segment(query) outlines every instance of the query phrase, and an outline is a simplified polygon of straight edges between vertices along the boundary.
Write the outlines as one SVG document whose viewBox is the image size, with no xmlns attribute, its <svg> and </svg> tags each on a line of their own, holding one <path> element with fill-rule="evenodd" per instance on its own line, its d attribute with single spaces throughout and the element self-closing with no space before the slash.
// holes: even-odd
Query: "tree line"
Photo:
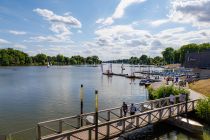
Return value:
<svg viewBox="0 0 210 140">
<path fill-rule="evenodd" d="M 144 54 L 139 57 L 131 57 L 128 59 L 122 59 L 107 61 L 105 62 L 119 63 L 136 64 L 154 65 L 158 65 L 173 64 L 178 63 L 183 64 L 185 60 L 185 55 L 188 53 L 196 52 L 200 52 L 204 51 L 208 49 L 210 49 L 210 44 L 208 43 L 204 43 L 202 44 L 189 44 L 181 46 L 179 49 L 175 50 L 174 48 L 170 47 L 166 48 L 161 52 L 162 56 L 150 57 Z"/>
<path fill-rule="evenodd" d="M 41 53 L 34 56 L 29 56 L 28 54 L 21 51 L 10 48 L 6 48 L 8 49 L 0 49 L 0 64 L 1 66 L 24 65 L 46 65 L 49 63 L 53 65 L 71 65 L 90 64 L 98 64 L 102 62 L 100 61 L 98 56 L 90 56 L 86 57 L 86 58 L 79 55 L 74 56 L 70 57 L 67 57 L 63 55 L 59 54 L 56 56 L 48 56 L 45 54 Z"/>
</svg>

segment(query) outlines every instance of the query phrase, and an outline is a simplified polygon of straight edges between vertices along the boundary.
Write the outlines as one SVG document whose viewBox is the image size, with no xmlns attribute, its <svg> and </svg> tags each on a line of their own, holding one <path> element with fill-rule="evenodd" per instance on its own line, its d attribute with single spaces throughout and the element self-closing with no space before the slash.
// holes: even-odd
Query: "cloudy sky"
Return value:
<svg viewBox="0 0 210 140">
<path fill-rule="evenodd" d="M 210 42 L 210 0 L 0 0 L 0 48 L 12 47 L 26 52 L 32 55 L 39 53 L 44 53 L 51 55 L 64 54 L 65 56 L 80 55 L 85 57 L 91 55 L 97 55 L 103 60 L 127 58 L 133 56 L 139 57 L 143 54 L 154 56 L 159 55 L 162 50 L 167 47 L 172 47 L 177 48 L 184 44 L 191 43 L 197 43 Z"/>
</svg>

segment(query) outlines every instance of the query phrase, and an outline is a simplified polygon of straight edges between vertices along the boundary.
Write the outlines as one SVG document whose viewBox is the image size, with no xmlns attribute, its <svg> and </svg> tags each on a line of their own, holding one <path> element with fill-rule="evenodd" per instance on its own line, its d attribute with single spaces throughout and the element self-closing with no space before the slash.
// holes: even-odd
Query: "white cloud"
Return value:
<svg viewBox="0 0 210 140">
<path fill-rule="evenodd" d="M 36 41 L 39 42 L 44 41 L 51 42 L 55 42 L 70 41 L 70 36 L 72 33 L 70 30 L 71 27 L 81 28 L 82 25 L 80 21 L 75 18 L 71 16 L 69 12 L 64 14 L 64 16 L 56 15 L 54 12 L 50 11 L 51 10 L 37 8 L 37 9 L 32 10 L 40 15 L 51 24 L 50 30 L 55 33 L 55 35 L 41 36 L 31 37 L 32 41 Z"/>
<path fill-rule="evenodd" d="M 193 26 L 204 27 L 209 27 L 210 23 L 210 4 L 210 0 L 174 0 L 172 1 L 171 2 L 171 6 L 169 15 L 169 19 L 174 22 L 182 23 L 186 23 L 193 24 Z"/>
<path fill-rule="evenodd" d="M 9 44 L 10 42 L 4 39 L 1 39 L 0 37 L 0 44 Z"/>
<path fill-rule="evenodd" d="M 168 19 L 158 19 L 160 20 L 151 21 L 150 23 L 151 25 L 156 27 L 169 22 L 171 21 Z"/>
<path fill-rule="evenodd" d="M 108 17 L 104 19 L 105 18 L 101 18 L 96 21 L 96 23 L 102 23 L 104 25 L 109 25 L 113 24 L 115 19 L 119 19 L 122 18 L 125 12 L 125 9 L 131 5 L 134 4 L 141 3 L 147 0 L 121 0 L 117 7 L 116 8 L 113 14 L 111 15 L 113 16 Z"/>
<path fill-rule="evenodd" d="M 33 11 L 44 17 L 45 20 L 55 23 L 60 23 L 70 25 L 81 28 L 81 26 L 82 26 L 80 21 L 73 17 L 68 14 L 70 13 L 66 14 L 66 12 L 64 16 L 57 15 L 52 12 L 54 11 L 49 11 L 51 10 L 36 8 L 38 9 L 34 9 Z"/>
<path fill-rule="evenodd" d="M 22 31 L 10 30 L 9 29 L 9 33 L 10 33 L 14 35 L 23 35 L 28 34 L 26 32 Z"/>
</svg>

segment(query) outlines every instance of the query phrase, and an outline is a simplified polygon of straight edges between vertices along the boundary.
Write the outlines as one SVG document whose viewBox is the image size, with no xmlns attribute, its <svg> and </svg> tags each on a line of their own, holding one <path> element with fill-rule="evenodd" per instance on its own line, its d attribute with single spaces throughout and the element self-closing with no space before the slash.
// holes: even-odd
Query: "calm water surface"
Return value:
<svg viewBox="0 0 210 140">
<path fill-rule="evenodd" d="M 53 66 L 49 68 L 43 67 L 32 67 L 0 67 L 0 134 L 5 134 L 32 127 L 38 122 L 41 121 L 79 114 L 80 110 L 79 93 L 81 84 L 83 84 L 85 93 L 84 98 L 84 111 L 87 112 L 94 111 L 94 91 L 99 90 L 99 109 L 111 108 L 112 107 L 120 106 L 124 100 L 128 103 L 145 101 L 147 98 L 147 92 L 145 88 L 138 86 L 139 80 L 132 81 L 123 77 L 114 76 L 110 78 L 101 74 L 101 67 L 71 66 Z M 120 65 L 113 65 L 113 72 L 120 73 Z M 191 137 L 184 133 L 180 133 L 184 139 L 185 138 L 189 139 Z M 126 67 L 125 73 L 130 73 L 130 67 Z M 171 136 L 176 135 L 177 130 L 173 130 Z M 174 138 L 166 137 L 167 140 L 174 140 Z M 104 69 L 107 69 L 108 65 L 104 65 Z"/>
</svg>

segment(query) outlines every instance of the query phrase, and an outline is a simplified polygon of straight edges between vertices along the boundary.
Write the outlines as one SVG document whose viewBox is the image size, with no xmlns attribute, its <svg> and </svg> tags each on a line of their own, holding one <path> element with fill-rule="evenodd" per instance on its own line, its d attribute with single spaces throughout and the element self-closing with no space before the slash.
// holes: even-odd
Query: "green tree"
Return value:
<svg viewBox="0 0 210 140">
<path fill-rule="evenodd" d="M 165 49 L 162 53 L 164 60 L 167 64 L 172 64 L 174 61 L 174 49 L 170 47 L 169 47 Z"/>
<path fill-rule="evenodd" d="M 153 64 L 158 65 L 162 65 L 163 63 L 163 58 L 159 56 L 157 56 L 153 58 Z"/>
<path fill-rule="evenodd" d="M 37 62 L 38 64 L 45 65 L 47 61 L 47 56 L 46 55 L 41 53 L 42 54 L 37 54 L 34 58 L 36 63 Z"/>
<path fill-rule="evenodd" d="M 138 63 L 143 64 L 148 64 L 148 56 L 143 54 L 142 56 L 141 54 L 141 57 L 139 59 L 140 62 Z"/>
<path fill-rule="evenodd" d="M 62 65 L 63 65 L 64 61 L 64 56 L 60 54 L 59 54 L 56 56 L 57 64 Z"/>
</svg>

